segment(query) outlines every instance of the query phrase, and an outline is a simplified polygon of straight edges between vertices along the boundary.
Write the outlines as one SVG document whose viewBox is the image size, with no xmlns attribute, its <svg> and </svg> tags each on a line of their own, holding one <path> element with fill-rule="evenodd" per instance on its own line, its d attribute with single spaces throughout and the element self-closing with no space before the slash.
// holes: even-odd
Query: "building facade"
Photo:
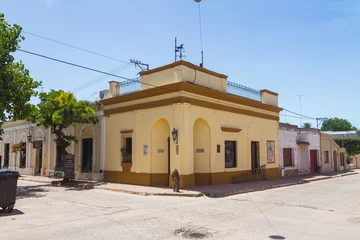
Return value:
<svg viewBox="0 0 360 240">
<path fill-rule="evenodd" d="M 321 172 L 327 173 L 328 172 L 332 172 L 346 169 L 346 149 L 341 147 L 333 140 L 333 136 L 329 134 L 323 133 L 321 133 Z"/>
<path fill-rule="evenodd" d="M 141 85 L 137 91 L 122 95 L 122 83 L 110 82 L 110 90 L 103 92 L 103 96 L 110 96 L 100 102 L 104 105 L 104 113 L 106 117 L 105 132 L 105 148 L 104 181 L 144 185 L 160 185 L 167 186 L 172 185 L 171 174 L 174 169 L 178 170 L 181 176 L 180 181 L 180 187 L 191 187 L 197 185 L 220 184 L 232 183 L 234 177 L 243 174 L 250 174 L 255 170 L 262 167 L 266 173 L 266 179 L 280 178 L 278 155 L 278 137 L 279 119 L 278 94 L 267 90 L 258 91 L 258 101 L 228 93 L 229 84 L 225 75 L 217 73 L 184 61 L 179 61 L 162 67 L 140 73 L 141 79 L 132 83 Z"/>
<path fill-rule="evenodd" d="M 25 121 L 16 121 L 14 122 L 7 122 L 3 124 L 4 133 L 0 142 L 0 153 L 1 159 L 0 167 L 4 168 L 15 169 L 21 174 L 30 175 L 40 175 L 47 176 L 57 168 L 64 168 L 64 162 L 61 154 L 54 141 L 54 136 L 49 129 L 30 124 Z M 104 119 L 101 119 L 99 123 L 95 125 L 86 124 L 82 125 L 77 125 L 65 130 L 66 134 L 70 134 L 77 137 L 78 143 L 73 143 L 67 148 L 67 152 L 75 155 L 75 173 L 76 179 L 93 180 L 102 180 L 103 176 L 104 148 L 102 142 L 104 138 L 103 132 L 100 128 L 104 128 Z M 21 150 L 16 153 L 12 153 L 12 146 L 19 143 L 22 145 Z"/>
<path fill-rule="evenodd" d="M 319 166 L 321 165 L 320 158 L 320 133 L 317 129 L 305 128 L 299 128 L 295 125 L 280 123 L 279 128 L 279 163 L 282 170 L 282 176 L 285 177 L 311 173 L 319 172 Z"/>
</svg>

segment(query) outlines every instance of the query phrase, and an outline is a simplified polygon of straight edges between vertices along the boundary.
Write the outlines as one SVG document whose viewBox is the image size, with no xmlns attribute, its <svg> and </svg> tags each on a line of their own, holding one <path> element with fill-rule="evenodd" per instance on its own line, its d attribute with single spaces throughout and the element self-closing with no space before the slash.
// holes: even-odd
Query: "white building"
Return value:
<svg viewBox="0 0 360 240">
<path fill-rule="evenodd" d="M 298 128 L 297 126 L 288 124 L 280 123 L 279 128 L 279 164 L 282 171 L 282 177 L 293 176 L 317 172 L 319 171 L 319 166 L 321 165 L 320 158 L 320 132 L 316 129 L 306 128 Z"/>
</svg>

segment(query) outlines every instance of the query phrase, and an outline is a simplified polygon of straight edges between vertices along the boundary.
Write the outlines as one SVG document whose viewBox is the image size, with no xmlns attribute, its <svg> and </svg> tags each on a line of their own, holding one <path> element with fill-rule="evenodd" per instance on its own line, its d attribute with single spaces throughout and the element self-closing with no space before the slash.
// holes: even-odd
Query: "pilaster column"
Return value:
<svg viewBox="0 0 360 240">
<path fill-rule="evenodd" d="M 132 172 L 137 172 L 137 173 L 141 172 L 140 166 L 143 159 L 142 148 L 143 143 L 142 136 L 143 131 L 142 122 L 143 114 L 143 110 L 135 110 L 135 128 L 133 134 L 133 150 L 135 151 L 132 156 Z"/>
</svg>

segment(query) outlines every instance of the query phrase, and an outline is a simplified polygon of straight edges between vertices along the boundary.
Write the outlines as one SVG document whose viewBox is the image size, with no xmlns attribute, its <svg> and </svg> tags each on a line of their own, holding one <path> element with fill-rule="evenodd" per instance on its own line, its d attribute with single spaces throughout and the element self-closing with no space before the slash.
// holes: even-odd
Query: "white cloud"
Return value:
<svg viewBox="0 0 360 240">
<path fill-rule="evenodd" d="M 45 4 L 47 8 L 52 8 L 54 6 L 55 2 L 55 0 L 45 0 Z"/>
</svg>

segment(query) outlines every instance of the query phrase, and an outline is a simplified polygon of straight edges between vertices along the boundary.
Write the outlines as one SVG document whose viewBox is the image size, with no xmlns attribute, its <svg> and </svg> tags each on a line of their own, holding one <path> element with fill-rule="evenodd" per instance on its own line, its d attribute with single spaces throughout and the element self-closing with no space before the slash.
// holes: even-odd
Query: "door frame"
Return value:
<svg viewBox="0 0 360 240">
<path fill-rule="evenodd" d="M 260 142 L 258 141 L 251 141 L 251 170 L 253 170 L 260 167 Z M 254 161 L 255 163 L 254 159 L 254 155 L 255 155 L 256 159 L 256 166 L 254 169 Z M 254 153 L 254 151 L 253 146 L 255 145 L 256 147 L 256 152 Z"/>
<path fill-rule="evenodd" d="M 315 173 L 318 172 L 318 151 L 317 149 L 314 149 L 310 150 L 310 165 L 311 173 Z"/>
</svg>

